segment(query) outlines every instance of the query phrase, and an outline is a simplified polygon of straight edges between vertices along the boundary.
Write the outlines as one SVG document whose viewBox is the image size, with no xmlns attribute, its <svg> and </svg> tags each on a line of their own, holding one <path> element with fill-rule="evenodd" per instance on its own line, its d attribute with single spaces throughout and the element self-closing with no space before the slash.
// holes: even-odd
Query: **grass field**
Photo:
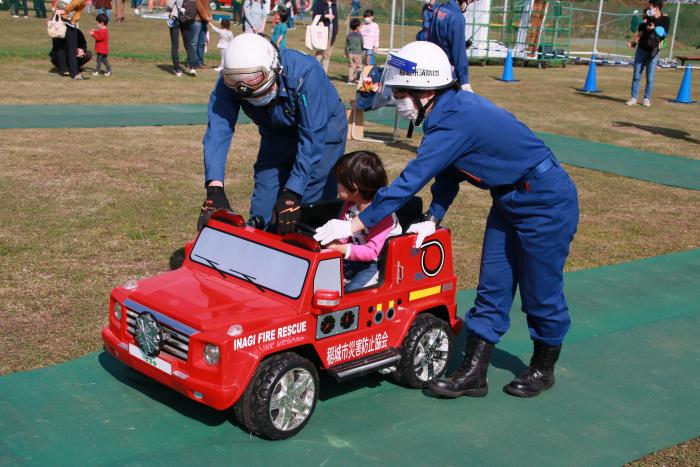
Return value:
<svg viewBox="0 0 700 467">
<path fill-rule="evenodd" d="M 109 290 L 128 279 L 143 277 L 170 269 L 185 242 L 191 239 L 202 198 L 202 126 L 176 127 L 40 130 L 0 130 L 0 223 L 0 323 L 0 375 L 50 365 L 101 349 L 99 329 L 105 321 Z M 473 67 L 470 72 L 475 90 L 509 110 L 534 129 L 700 160 L 700 116 L 697 106 L 678 106 L 665 102 L 676 95 L 682 72 L 659 70 L 653 108 L 625 107 L 632 70 L 616 68 L 598 68 L 598 86 L 606 92 L 593 97 L 575 93 L 585 80 L 586 67 L 571 66 L 561 69 L 515 69 L 521 82 L 507 86 L 493 79 L 502 72 L 497 67 Z M 42 20 L 11 20 L 5 13 L 0 18 L 0 89 L 0 104 L 205 103 L 216 77 L 213 70 L 205 70 L 196 78 L 177 78 L 170 72 L 168 35 L 164 22 L 127 17 L 127 23 L 111 26 L 113 76 L 76 82 L 55 75 L 46 57 L 50 45 Z M 589 170 L 567 167 L 580 190 L 581 220 L 567 269 L 576 270 L 700 247 L 700 192 L 666 187 Z M 483 229 L 489 202 L 488 194 L 465 185 L 444 223 L 453 230 L 460 288 L 475 286 Z M 247 211 L 252 183 L 252 169 L 259 138 L 253 125 L 238 129 L 227 173 L 227 191 L 236 210 Z M 700 442 L 696 439 L 639 461 L 636 465 L 699 465 Z M 388 146 L 369 146 L 380 153 L 393 178 L 415 153 L 416 138 Z M 353 88 L 347 85 L 341 49 L 336 47 L 330 75 L 346 102 L 352 97 Z M 300 48 L 304 31 L 300 27 L 288 38 L 291 46 Z M 368 148 L 367 143 L 348 142 L 348 150 Z M 214 65 L 219 58 L 211 52 L 207 61 Z M 92 26 L 90 17 L 84 18 L 83 30 Z M 700 97 L 697 77 L 692 94 Z M 370 125 L 369 130 L 387 131 Z"/>
</svg>

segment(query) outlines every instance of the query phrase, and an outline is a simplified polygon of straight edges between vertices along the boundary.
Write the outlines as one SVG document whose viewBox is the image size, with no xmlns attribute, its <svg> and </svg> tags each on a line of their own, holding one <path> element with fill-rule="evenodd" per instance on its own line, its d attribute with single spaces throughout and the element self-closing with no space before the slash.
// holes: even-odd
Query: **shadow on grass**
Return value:
<svg viewBox="0 0 700 467">
<path fill-rule="evenodd" d="M 578 94 L 584 96 L 601 100 L 622 103 L 626 103 L 627 99 L 605 95 L 606 94 L 600 94 L 604 91 L 597 91 L 597 93 L 590 93 L 582 91 L 578 88 L 570 88 Z"/>
<path fill-rule="evenodd" d="M 181 267 L 184 261 L 185 257 L 185 250 L 183 246 L 173 252 L 170 257 L 169 262 L 169 266 L 172 271 Z"/>
<path fill-rule="evenodd" d="M 172 64 L 157 64 L 156 67 L 162 71 L 167 73 L 170 74 L 175 74 L 175 70 Z"/>
<path fill-rule="evenodd" d="M 628 127 L 640 129 L 654 135 L 658 135 L 673 139 L 680 140 L 696 144 L 700 144 L 700 140 L 691 137 L 688 132 L 676 129 L 670 128 L 653 126 L 621 121 L 616 121 L 612 124 L 618 127 Z"/>
</svg>

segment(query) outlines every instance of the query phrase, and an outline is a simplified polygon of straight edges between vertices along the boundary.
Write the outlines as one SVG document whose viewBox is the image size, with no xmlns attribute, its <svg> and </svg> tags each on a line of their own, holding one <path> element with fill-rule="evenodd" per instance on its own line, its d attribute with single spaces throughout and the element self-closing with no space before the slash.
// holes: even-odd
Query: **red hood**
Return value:
<svg viewBox="0 0 700 467">
<path fill-rule="evenodd" d="M 129 295 L 129 299 L 153 309 L 196 329 L 204 331 L 233 324 L 240 324 L 265 319 L 282 314 L 296 313 L 289 305 L 289 301 L 269 290 L 262 292 L 240 283 L 239 279 L 229 277 L 225 279 L 217 275 L 193 270 L 187 267 L 138 281 L 138 288 Z"/>
</svg>

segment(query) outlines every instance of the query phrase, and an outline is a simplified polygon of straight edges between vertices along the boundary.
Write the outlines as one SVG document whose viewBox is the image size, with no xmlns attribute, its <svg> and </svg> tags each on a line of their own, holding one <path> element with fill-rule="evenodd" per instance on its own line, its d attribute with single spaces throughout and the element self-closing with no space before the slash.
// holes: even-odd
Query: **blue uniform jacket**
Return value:
<svg viewBox="0 0 700 467">
<path fill-rule="evenodd" d="M 423 5 L 421 14 L 422 20 L 422 29 L 418 32 L 416 36 L 416 40 L 424 41 L 428 40 L 429 31 L 433 16 L 435 8 L 430 5 Z"/>
<path fill-rule="evenodd" d="M 371 204 L 358 216 L 366 226 L 371 227 L 404 204 L 434 177 L 435 181 L 431 189 L 433 199 L 429 210 L 438 218 L 442 219 L 459 190 L 459 184 L 466 180 L 483 189 L 513 184 L 519 181 L 532 169 L 547 158 L 555 159 L 550 149 L 527 127 L 506 110 L 500 108 L 485 98 L 469 92 L 450 89 L 438 97 L 423 126 L 424 135 L 415 159 L 411 160 L 390 186 L 380 189 Z"/>
<path fill-rule="evenodd" d="M 258 107 L 236 97 L 220 77 L 211 95 L 208 107 L 208 125 L 203 139 L 205 171 L 205 181 L 224 180 L 226 160 L 233 136 L 240 109 L 258 125 L 262 141 L 257 162 L 281 159 L 287 155 L 296 153 L 296 158 L 285 187 L 299 194 L 303 194 L 313 167 L 325 153 L 325 145 L 341 142 L 348 126 L 344 107 L 336 90 L 315 58 L 290 48 L 280 52 L 283 69 L 278 78 L 278 97 L 273 105 Z"/>
<path fill-rule="evenodd" d="M 450 0 L 450 1 L 436 8 L 429 29 L 428 40 L 441 47 L 445 52 L 454 68 L 455 75 L 460 84 L 464 84 L 469 83 L 468 74 L 468 61 L 466 53 L 465 24 L 465 20 L 462 12 L 456 0 Z"/>
</svg>

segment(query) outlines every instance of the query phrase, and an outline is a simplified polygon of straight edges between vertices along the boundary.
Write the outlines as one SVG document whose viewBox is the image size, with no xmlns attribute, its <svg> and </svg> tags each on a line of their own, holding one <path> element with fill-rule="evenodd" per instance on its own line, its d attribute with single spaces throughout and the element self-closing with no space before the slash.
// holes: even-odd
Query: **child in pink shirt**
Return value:
<svg viewBox="0 0 700 467">
<path fill-rule="evenodd" d="M 328 246 L 344 255 L 345 292 L 348 292 L 376 284 L 378 280 L 378 270 L 377 259 L 389 236 L 402 234 L 402 230 L 396 215 L 392 213 L 374 226 L 356 233 L 351 237 L 341 240 Z M 367 151 L 356 151 L 344 155 L 336 162 L 333 171 L 337 181 L 338 197 L 345 202 L 342 209 L 340 219 L 349 220 L 355 217 L 369 205 L 377 191 L 388 184 L 388 179 L 380 158 L 374 153 Z"/>
</svg>

